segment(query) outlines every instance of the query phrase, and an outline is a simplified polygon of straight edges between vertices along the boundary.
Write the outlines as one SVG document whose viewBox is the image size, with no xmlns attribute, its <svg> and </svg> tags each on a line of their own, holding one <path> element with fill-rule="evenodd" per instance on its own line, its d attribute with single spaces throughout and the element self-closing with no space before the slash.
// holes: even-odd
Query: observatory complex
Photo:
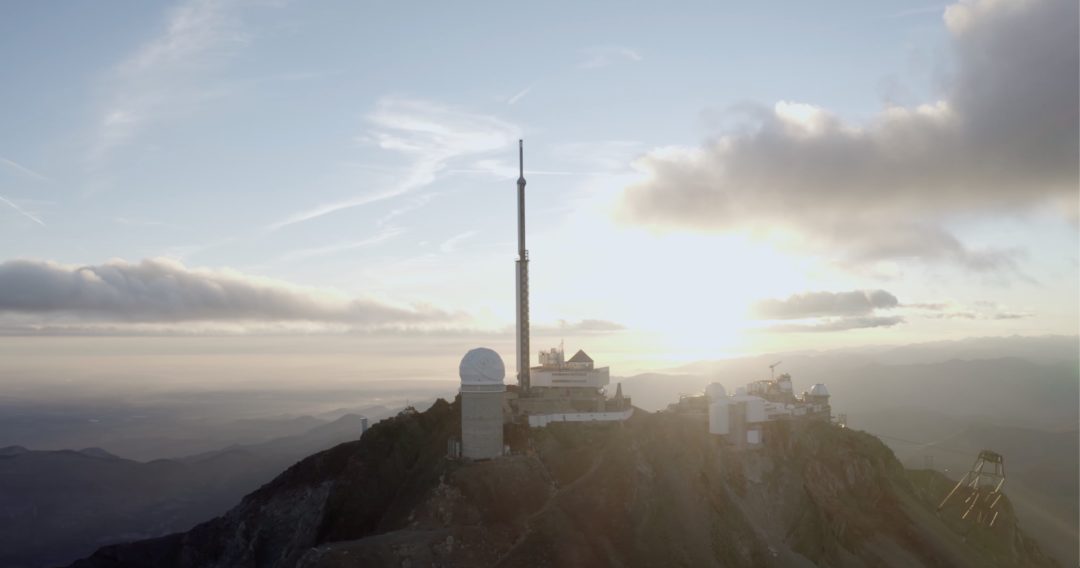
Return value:
<svg viewBox="0 0 1080 568">
<path fill-rule="evenodd" d="M 824 384 L 815 384 L 808 390 L 799 395 L 794 394 L 790 375 L 785 373 L 776 378 L 754 381 L 743 387 L 738 387 L 734 395 L 729 396 L 721 383 L 712 383 L 707 387 L 704 395 L 680 397 L 679 402 L 669 405 L 668 411 L 679 414 L 707 418 L 710 433 L 719 436 L 736 447 L 750 449 L 758 447 L 764 442 L 770 423 L 787 420 L 810 420 L 831 421 L 830 394 Z"/>
<path fill-rule="evenodd" d="M 581 349 L 566 360 L 562 346 L 539 352 L 539 366 L 531 366 L 530 351 L 528 252 L 526 247 L 525 216 L 525 181 L 523 165 L 523 143 L 519 140 L 519 176 L 517 180 L 518 207 L 517 211 L 518 255 L 515 271 L 517 384 L 507 388 L 503 382 L 505 370 L 501 357 L 491 349 L 479 348 L 469 351 L 460 363 L 461 429 L 460 447 L 451 443 L 450 454 L 472 459 L 490 459 L 504 454 L 503 424 L 519 424 L 531 427 L 543 427 L 553 422 L 609 422 L 625 420 L 634 413 L 630 399 L 622 395 L 621 386 L 617 386 L 614 397 L 608 398 L 606 389 L 610 382 L 609 367 L 596 367 L 592 358 Z"/>
<path fill-rule="evenodd" d="M 515 273 L 517 385 L 504 385 L 505 368 L 502 358 L 493 350 L 481 347 L 469 351 L 460 362 L 461 439 L 450 441 L 449 454 L 469 459 L 494 459 L 510 451 L 504 443 L 504 427 L 542 428 L 554 423 L 615 423 L 629 419 L 634 411 L 630 398 L 623 396 L 621 385 L 617 385 L 614 396 L 609 397 L 610 371 L 608 367 L 597 367 L 593 359 L 582 349 L 567 359 L 562 346 L 539 352 L 538 366 L 531 366 L 530 352 L 528 251 L 526 247 L 523 145 L 519 140 L 519 176 L 517 180 L 517 220 L 518 254 Z M 708 432 L 729 444 L 742 449 L 759 448 L 768 434 L 769 424 L 787 420 L 831 420 L 829 393 L 824 384 L 816 384 L 799 396 L 794 393 L 790 375 L 785 374 L 765 380 L 753 381 L 729 396 L 722 384 L 712 383 L 703 395 L 682 397 L 679 402 L 669 406 L 668 411 L 708 421 Z"/>
</svg>

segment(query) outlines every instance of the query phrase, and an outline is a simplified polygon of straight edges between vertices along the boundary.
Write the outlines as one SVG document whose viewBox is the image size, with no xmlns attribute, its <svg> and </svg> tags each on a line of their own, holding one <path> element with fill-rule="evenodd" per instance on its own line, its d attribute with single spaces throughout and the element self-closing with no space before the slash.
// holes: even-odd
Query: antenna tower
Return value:
<svg viewBox="0 0 1080 568">
<path fill-rule="evenodd" d="M 517 312 L 516 316 L 518 383 L 523 394 L 528 394 L 530 386 L 529 364 L 530 358 L 529 331 L 528 282 L 528 253 L 525 243 L 525 191 L 526 181 L 524 177 L 523 162 L 523 140 L 519 140 L 519 177 L 517 181 L 518 213 L 518 258 L 516 262 L 516 302 Z"/>
</svg>

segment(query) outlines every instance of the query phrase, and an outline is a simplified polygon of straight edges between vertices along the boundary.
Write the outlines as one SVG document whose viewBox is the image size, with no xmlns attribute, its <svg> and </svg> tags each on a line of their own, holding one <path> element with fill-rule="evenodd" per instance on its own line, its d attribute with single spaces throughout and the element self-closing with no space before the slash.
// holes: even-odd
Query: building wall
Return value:
<svg viewBox="0 0 1080 568">
<path fill-rule="evenodd" d="M 543 414 L 606 412 L 622 410 L 630 406 L 630 400 L 624 397 L 623 401 L 619 403 L 612 399 L 606 399 L 603 393 L 590 389 L 552 389 L 540 387 L 531 390 L 532 397 L 524 398 L 512 398 L 509 402 L 514 414 L 526 415 Z"/>
<path fill-rule="evenodd" d="M 596 369 L 576 369 L 564 368 L 560 370 L 550 370 L 534 367 L 530 373 L 532 387 L 542 387 L 593 388 L 600 388 L 610 384 L 610 373 L 608 367 Z"/>
<path fill-rule="evenodd" d="M 570 413 L 535 415 L 530 415 L 528 419 L 530 427 L 544 427 L 553 422 L 610 422 L 627 420 L 633 415 L 633 408 L 629 408 L 623 411 L 613 412 Z"/>
<path fill-rule="evenodd" d="M 473 459 L 487 459 L 499 457 L 503 454 L 503 392 L 461 392 L 462 457 Z"/>
<path fill-rule="evenodd" d="M 727 400 L 720 400 L 709 404 L 709 430 L 710 434 L 719 435 L 727 435 L 730 431 L 729 405 Z"/>
</svg>

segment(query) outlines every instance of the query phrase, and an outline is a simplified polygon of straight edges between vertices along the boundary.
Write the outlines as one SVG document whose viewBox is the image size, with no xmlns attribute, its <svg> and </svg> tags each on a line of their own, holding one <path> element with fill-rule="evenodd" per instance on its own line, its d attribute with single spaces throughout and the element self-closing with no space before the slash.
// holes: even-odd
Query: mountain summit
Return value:
<svg viewBox="0 0 1080 568">
<path fill-rule="evenodd" d="M 719 445 L 701 424 L 670 413 L 637 413 L 627 422 L 600 425 L 550 424 L 547 428 L 507 432 L 515 455 L 495 460 L 471 462 L 446 459 L 447 442 L 460 431 L 459 404 L 438 400 L 426 413 L 406 412 L 375 425 L 360 439 L 305 458 L 223 515 L 181 534 L 103 548 L 72 568 L 167 567 L 530 566 L 1055 566 L 1019 528 L 1007 499 L 993 529 L 958 520 L 949 509 L 938 517 L 934 506 L 953 484 L 935 471 L 906 471 L 886 446 L 871 435 L 821 422 L 790 422 L 756 451 L 736 451 Z"/>
</svg>

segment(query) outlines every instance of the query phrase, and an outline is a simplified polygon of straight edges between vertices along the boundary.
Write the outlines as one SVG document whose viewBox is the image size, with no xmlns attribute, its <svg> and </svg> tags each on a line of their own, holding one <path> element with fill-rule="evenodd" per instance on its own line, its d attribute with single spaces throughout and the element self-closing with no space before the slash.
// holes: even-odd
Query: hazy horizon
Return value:
<svg viewBox="0 0 1080 568">
<path fill-rule="evenodd" d="M 1070 2 L 966 2 L 929 8 L 897 2 L 787 6 L 780 17 L 768 5 L 617 9 L 575 5 L 572 27 L 555 7 L 469 12 L 442 6 L 420 11 L 331 4 L 190 0 L 134 6 L 5 6 L 0 50 L 7 62 L 0 112 L 7 134 L 0 157 L 0 341 L 46 352 L 62 336 L 104 335 L 134 351 L 187 342 L 174 336 L 253 336 L 252 342 L 223 341 L 244 353 L 270 336 L 336 335 L 366 350 L 434 352 L 458 338 L 457 351 L 488 342 L 512 360 L 515 142 L 525 138 L 534 348 L 559 342 L 597 352 L 633 373 L 663 364 L 753 353 L 992 336 L 1078 334 L 1077 87 L 1076 5 Z M 407 30 L 412 41 L 399 43 L 389 29 Z"/>
<path fill-rule="evenodd" d="M 372 422 L 458 394 L 461 356 L 480 345 L 497 351 L 515 384 L 518 144 L 523 140 L 531 362 L 550 347 L 587 351 L 599 368 L 584 399 L 559 386 L 560 403 L 484 393 L 490 448 L 468 457 L 499 457 L 498 412 L 527 427 L 536 412 L 604 413 L 684 428 L 667 406 L 715 381 L 734 389 L 778 371 L 792 374 L 783 412 L 832 424 L 841 415 L 874 436 L 827 427 L 898 470 L 926 465 L 935 484 L 985 447 L 1008 454 L 1019 519 L 1062 563 L 1076 564 L 1080 372 L 1080 4 L 1074 0 L 834 1 L 818 3 L 613 2 L 512 4 L 304 2 L 293 0 L 158 0 L 147 2 L 0 3 L 0 401 L 0 495 L 0 536 L 0 562 L 68 563 L 104 544 L 178 532 L 223 512 L 292 463 L 361 438 L 364 413 Z M 439 404 L 441 425 L 426 439 L 439 461 L 458 417 Z M 796 398 L 817 382 L 832 392 Z M 926 527 L 946 528 L 926 509 Z M 110 522 L 87 520 L 101 506 Z M 712 498 L 729 499 L 724 481 Z"/>
</svg>

